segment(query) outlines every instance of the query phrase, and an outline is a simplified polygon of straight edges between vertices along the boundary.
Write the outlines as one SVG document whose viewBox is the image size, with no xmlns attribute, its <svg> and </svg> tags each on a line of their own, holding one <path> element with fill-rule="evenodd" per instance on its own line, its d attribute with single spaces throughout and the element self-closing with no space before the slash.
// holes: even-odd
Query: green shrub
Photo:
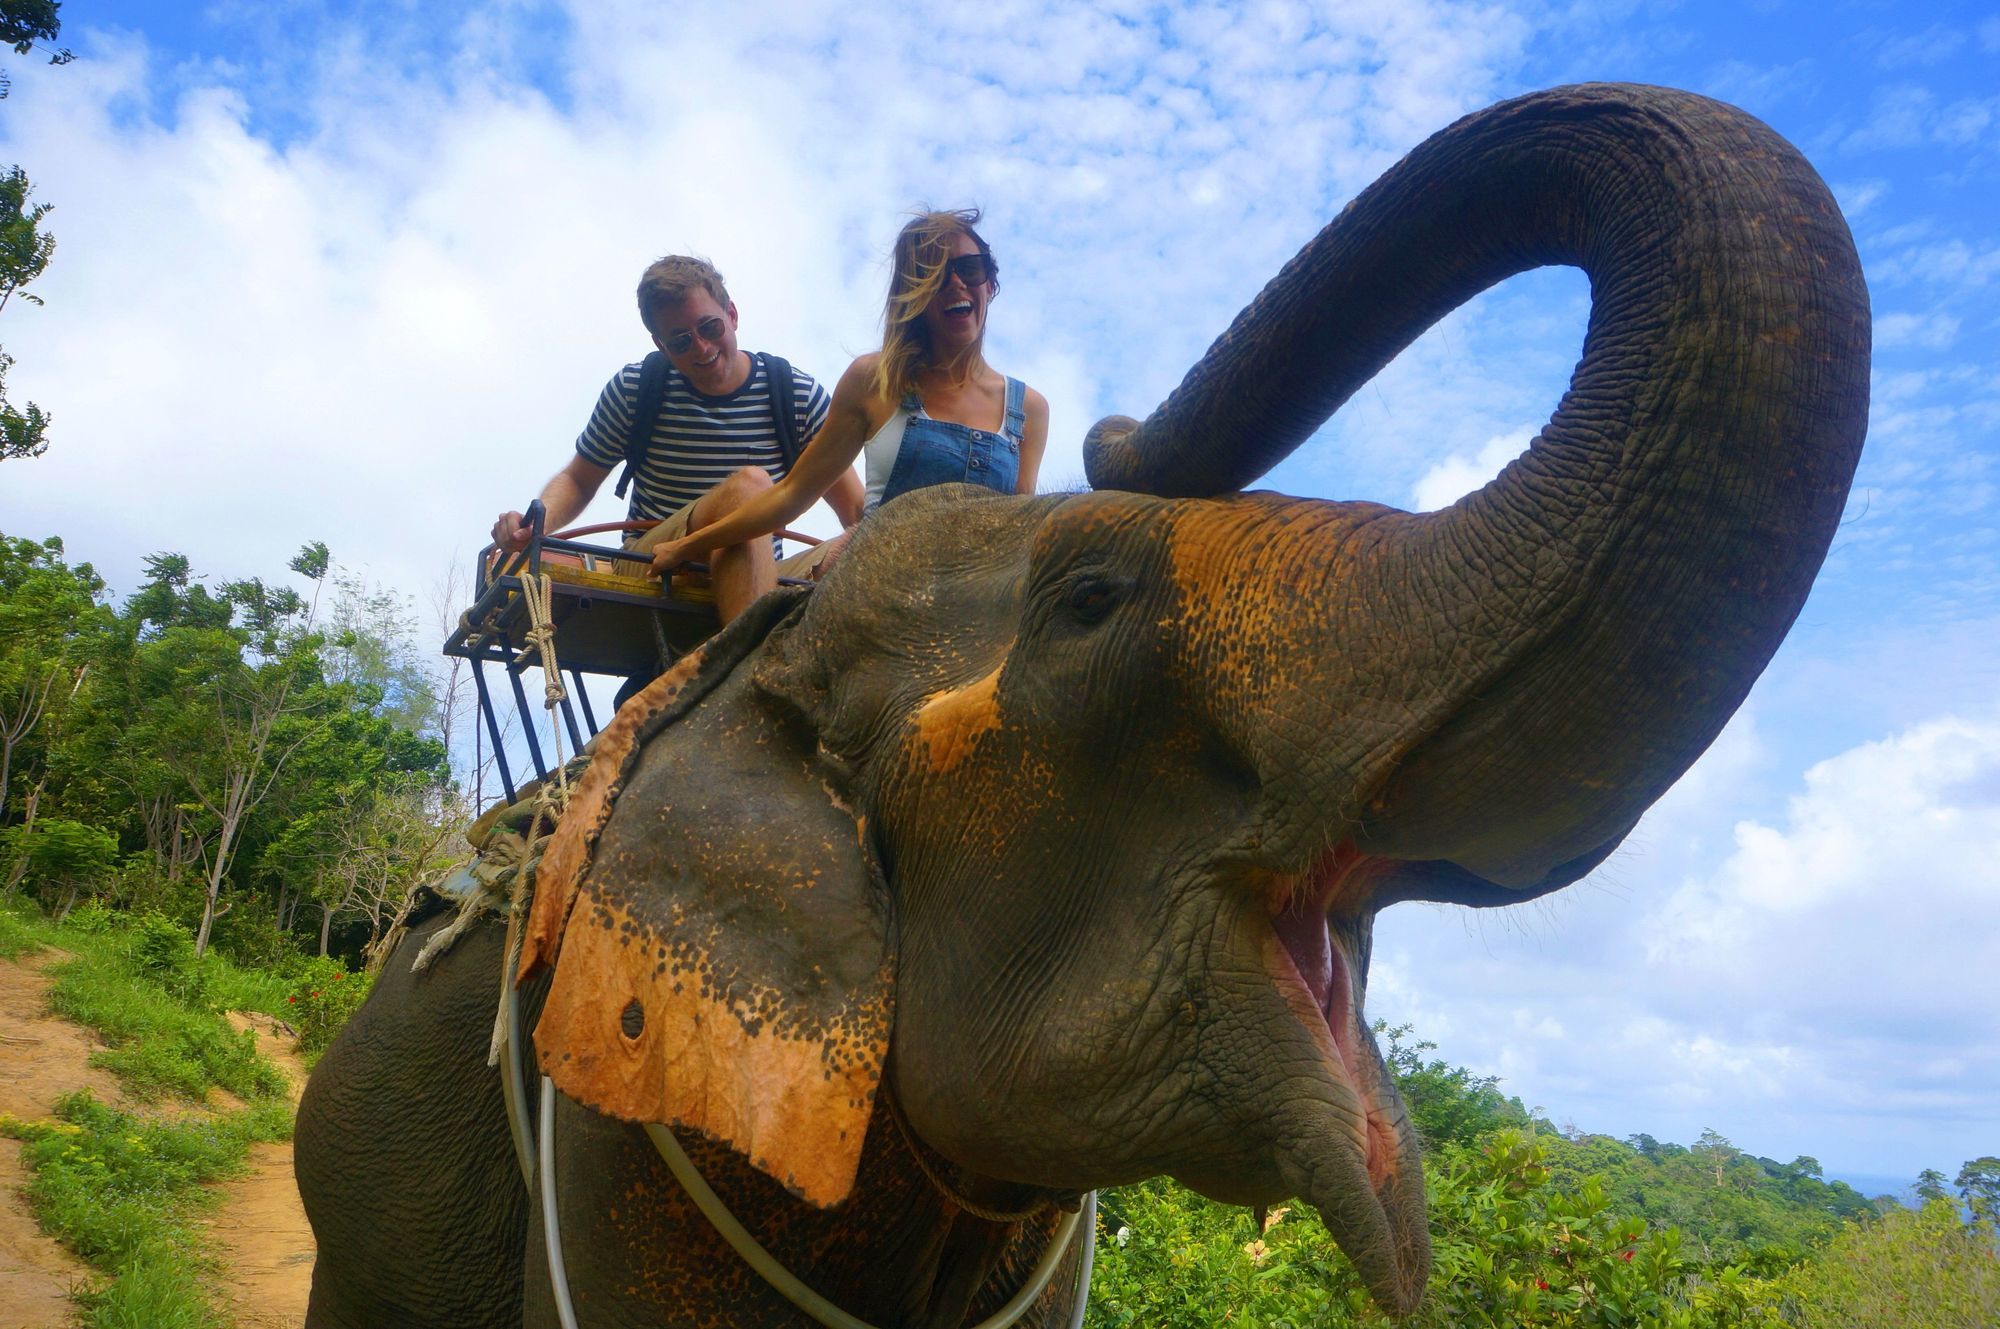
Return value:
<svg viewBox="0 0 2000 1329">
<path fill-rule="evenodd" d="M 98 935 L 114 929 L 121 921 L 120 915 L 98 899 L 90 899 L 77 906 L 62 923 L 64 928 L 87 935 Z"/>
<path fill-rule="evenodd" d="M 172 997 L 192 1010 L 211 1010 L 207 992 L 207 968 L 196 958 L 193 937 L 181 924 L 160 914 L 150 912 L 139 917 L 132 927 L 131 953 L 132 963 L 140 975 L 156 983 Z"/>
<path fill-rule="evenodd" d="M 1949 1199 L 1931 1200 L 1920 1212 L 1896 1208 L 1870 1223 L 1847 1229 L 1815 1259 L 1801 1265 L 1780 1281 L 1782 1307 L 1770 1324 L 1828 1329 L 1872 1329 L 1891 1325 L 1903 1329 L 1990 1329 L 2000 1322 L 2000 1254 L 1996 1254 L 1993 1229 L 1985 1224 L 1962 1225 L 1956 1207 Z"/>
<path fill-rule="evenodd" d="M 53 910 L 68 907 L 84 889 L 110 876 L 116 870 L 117 841 L 110 833 L 91 825 L 57 817 L 43 817 L 29 830 L 25 824 L 0 828 L 0 860 L 10 863 L 26 858 L 25 883 L 38 894 L 44 906 Z"/>
<path fill-rule="evenodd" d="M 296 938 L 278 929 L 273 907 L 267 896 L 254 894 L 239 900 L 233 908 L 215 919 L 211 936 L 211 954 L 219 954 L 239 965 L 251 968 L 265 968 L 278 966 L 299 955 Z"/>
<path fill-rule="evenodd" d="M 46 928 L 32 902 L 21 900 L 0 908 L 0 959 L 12 960 L 37 950 L 45 943 L 44 935 Z"/>
<path fill-rule="evenodd" d="M 329 957 L 312 957 L 300 967 L 287 999 L 288 1019 L 297 1032 L 301 1049 L 311 1058 L 322 1052 L 366 997 L 371 981 L 369 975 L 349 972 L 339 960 Z"/>
<path fill-rule="evenodd" d="M 1448 1151 L 1428 1175 L 1434 1260 L 1430 1294 L 1415 1323 L 1427 1326 L 1476 1326 L 1499 1329 L 1515 1326 L 1602 1327 L 1653 1325 L 1684 1329 L 1713 1329 L 1754 1323 L 1755 1298 L 1697 1297 L 1693 1265 L 1683 1253 L 1679 1230 L 1650 1228 L 1642 1218 L 1614 1213 L 1600 1177 L 1588 1177 L 1567 1193 L 1549 1186 L 1546 1141 L 1518 1130 L 1491 1133 L 1475 1148 Z M 1727 1268 L 1715 1271 L 1733 1290 L 1748 1288 L 1741 1271 Z"/>
</svg>

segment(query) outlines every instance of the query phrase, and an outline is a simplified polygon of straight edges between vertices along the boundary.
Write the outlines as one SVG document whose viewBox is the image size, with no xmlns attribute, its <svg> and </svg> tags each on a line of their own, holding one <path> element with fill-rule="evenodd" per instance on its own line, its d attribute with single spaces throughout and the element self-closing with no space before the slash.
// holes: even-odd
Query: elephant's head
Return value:
<svg viewBox="0 0 2000 1329">
<path fill-rule="evenodd" d="M 1838 518 L 1864 431 L 1868 314 L 1854 249 L 1836 206 L 1806 162 L 1769 130 L 1726 106 L 1666 90 L 1592 85 L 1519 99 L 1465 119 L 1423 145 L 1342 213 L 1251 305 L 1151 420 L 1100 423 L 1088 455 L 1096 493 L 1011 500 L 950 487 L 906 496 L 873 518 L 815 592 L 773 597 L 620 714 L 547 858 L 522 970 L 557 969 L 537 1040 L 544 1066 L 570 1094 L 615 1116 L 696 1126 L 734 1145 L 808 1201 L 836 1205 L 847 1195 L 883 1073 L 919 1137 L 975 1174 L 1075 1190 L 1167 1173 L 1225 1201 L 1309 1200 L 1387 1307 L 1412 1307 L 1428 1270 L 1419 1157 L 1362 1014 L 1373 915 L 1399 899 L 1502 905 L 1571 884 L 1601 861 L 1719 732 L 1797 614 Z M 1458 303 L 1508 274 L 1555 261 L 1583 266 L 1595 292 L 1587 340 L 1569 392 L 1530 449 L 1484 489 L 1437 514 L 1234 492 L 1295 446 L 1399 349 Z"/>
</svg>

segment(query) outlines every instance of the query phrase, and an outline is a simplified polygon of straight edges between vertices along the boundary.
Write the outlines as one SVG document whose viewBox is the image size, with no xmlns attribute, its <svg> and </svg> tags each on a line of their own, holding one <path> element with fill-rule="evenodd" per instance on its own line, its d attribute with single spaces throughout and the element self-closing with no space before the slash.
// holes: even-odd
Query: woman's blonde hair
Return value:
<svg viewBox="0 0 2000 1329">
<path fill-rule="evenodd" d="M 998 290 L 997 267 L 989 246 L 974 228 L 983 215 L 978 208 L 943 210 L 922 209 L 900 230 L 892 252 L 893 269 L 883 317 L 884 334 L 882 349 L 875 366 L 872 387 L 881 398 L 897 403 L 914 387 L 918 374 L 929 365 L 932 346 L 922 315 L 944 282 L 951 241 L 959 233 L 971 238 L 988 261 L 994 291 Z"/>
</svg>

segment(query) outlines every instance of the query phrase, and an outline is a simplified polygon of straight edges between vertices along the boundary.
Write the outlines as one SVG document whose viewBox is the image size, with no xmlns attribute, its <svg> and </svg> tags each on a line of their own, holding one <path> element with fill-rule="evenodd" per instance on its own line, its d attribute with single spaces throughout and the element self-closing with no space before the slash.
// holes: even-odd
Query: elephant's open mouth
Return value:
<svg viewBox="0 0 2000 1329">
<path fill-rule="evenodd" d="M 1362 1018 L 1365 968 L 1370 862 L 1346 844 L 1302 875 L 1281 879 L 1266 896 L 1270 909 L 1266 964 L 1275 989 L 1318 1051 L 1329 1089 L 1328 1110 L 1290 1119 L 1280 1141 L 1304 1165 L 1294 1178 L 1383 1304 L 1407 1311 L 1421 1294 L 1428 1267 L 1428 1247 L 1423 1218 L 1421 1170 L 1402 1106 Z"/>
<path fill-rule="evenodd" d="M 1357 969 L 1356 956 L 1368 915 L 1352 916 L 1351 903 L 1364 898 L 1369 862 L 1344 844 L 1300 877 L 1289 879 L 1274 893 L 1270 925 L 1282 949 L 1283 960 L 1273 975 L 1275 983 L 1318 1043 L 1316 1023 L 1322 1025 L 1330 1044 L 1328 1062 L 1358 1105 L 1354 1143 L 1365 1162 L 1370 1184 L 1379 1190 L 1398 1167 L 1400 1109 L 1361 1026 L 1361 996 L 1366 973 Z M 1304 1013 L 1292 981 L 1303 987 L 1317 1022 Z"/>
</svg>

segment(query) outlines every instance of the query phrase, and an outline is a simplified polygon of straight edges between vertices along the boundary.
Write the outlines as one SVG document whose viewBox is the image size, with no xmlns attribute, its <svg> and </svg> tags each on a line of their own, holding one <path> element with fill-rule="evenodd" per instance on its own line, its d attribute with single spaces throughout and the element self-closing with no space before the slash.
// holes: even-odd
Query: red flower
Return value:
<svg viewBox="0 0 2000 1329">
<path fill-rule="evenodd" d="M 295 1005 L 297 999 L 295 995 L 287 997 L 288 1003 L 294 1003 Z"/>
<path fill-rule="evenodd" d="M 1547 1282 L 1537 1278 L 1536 1283 L 1537 1288 L 1544 1291 L 1548 1290 L 1549 1286 Z"/>
<path fill-rule="evenodd" d="M 1625 1262 L 1629 1263 L 1632 1259 L 1634 1254 L 1633 1250 L 1628 1249 L 1622 1252 L 1622 1257 Z"/>
</svg>

